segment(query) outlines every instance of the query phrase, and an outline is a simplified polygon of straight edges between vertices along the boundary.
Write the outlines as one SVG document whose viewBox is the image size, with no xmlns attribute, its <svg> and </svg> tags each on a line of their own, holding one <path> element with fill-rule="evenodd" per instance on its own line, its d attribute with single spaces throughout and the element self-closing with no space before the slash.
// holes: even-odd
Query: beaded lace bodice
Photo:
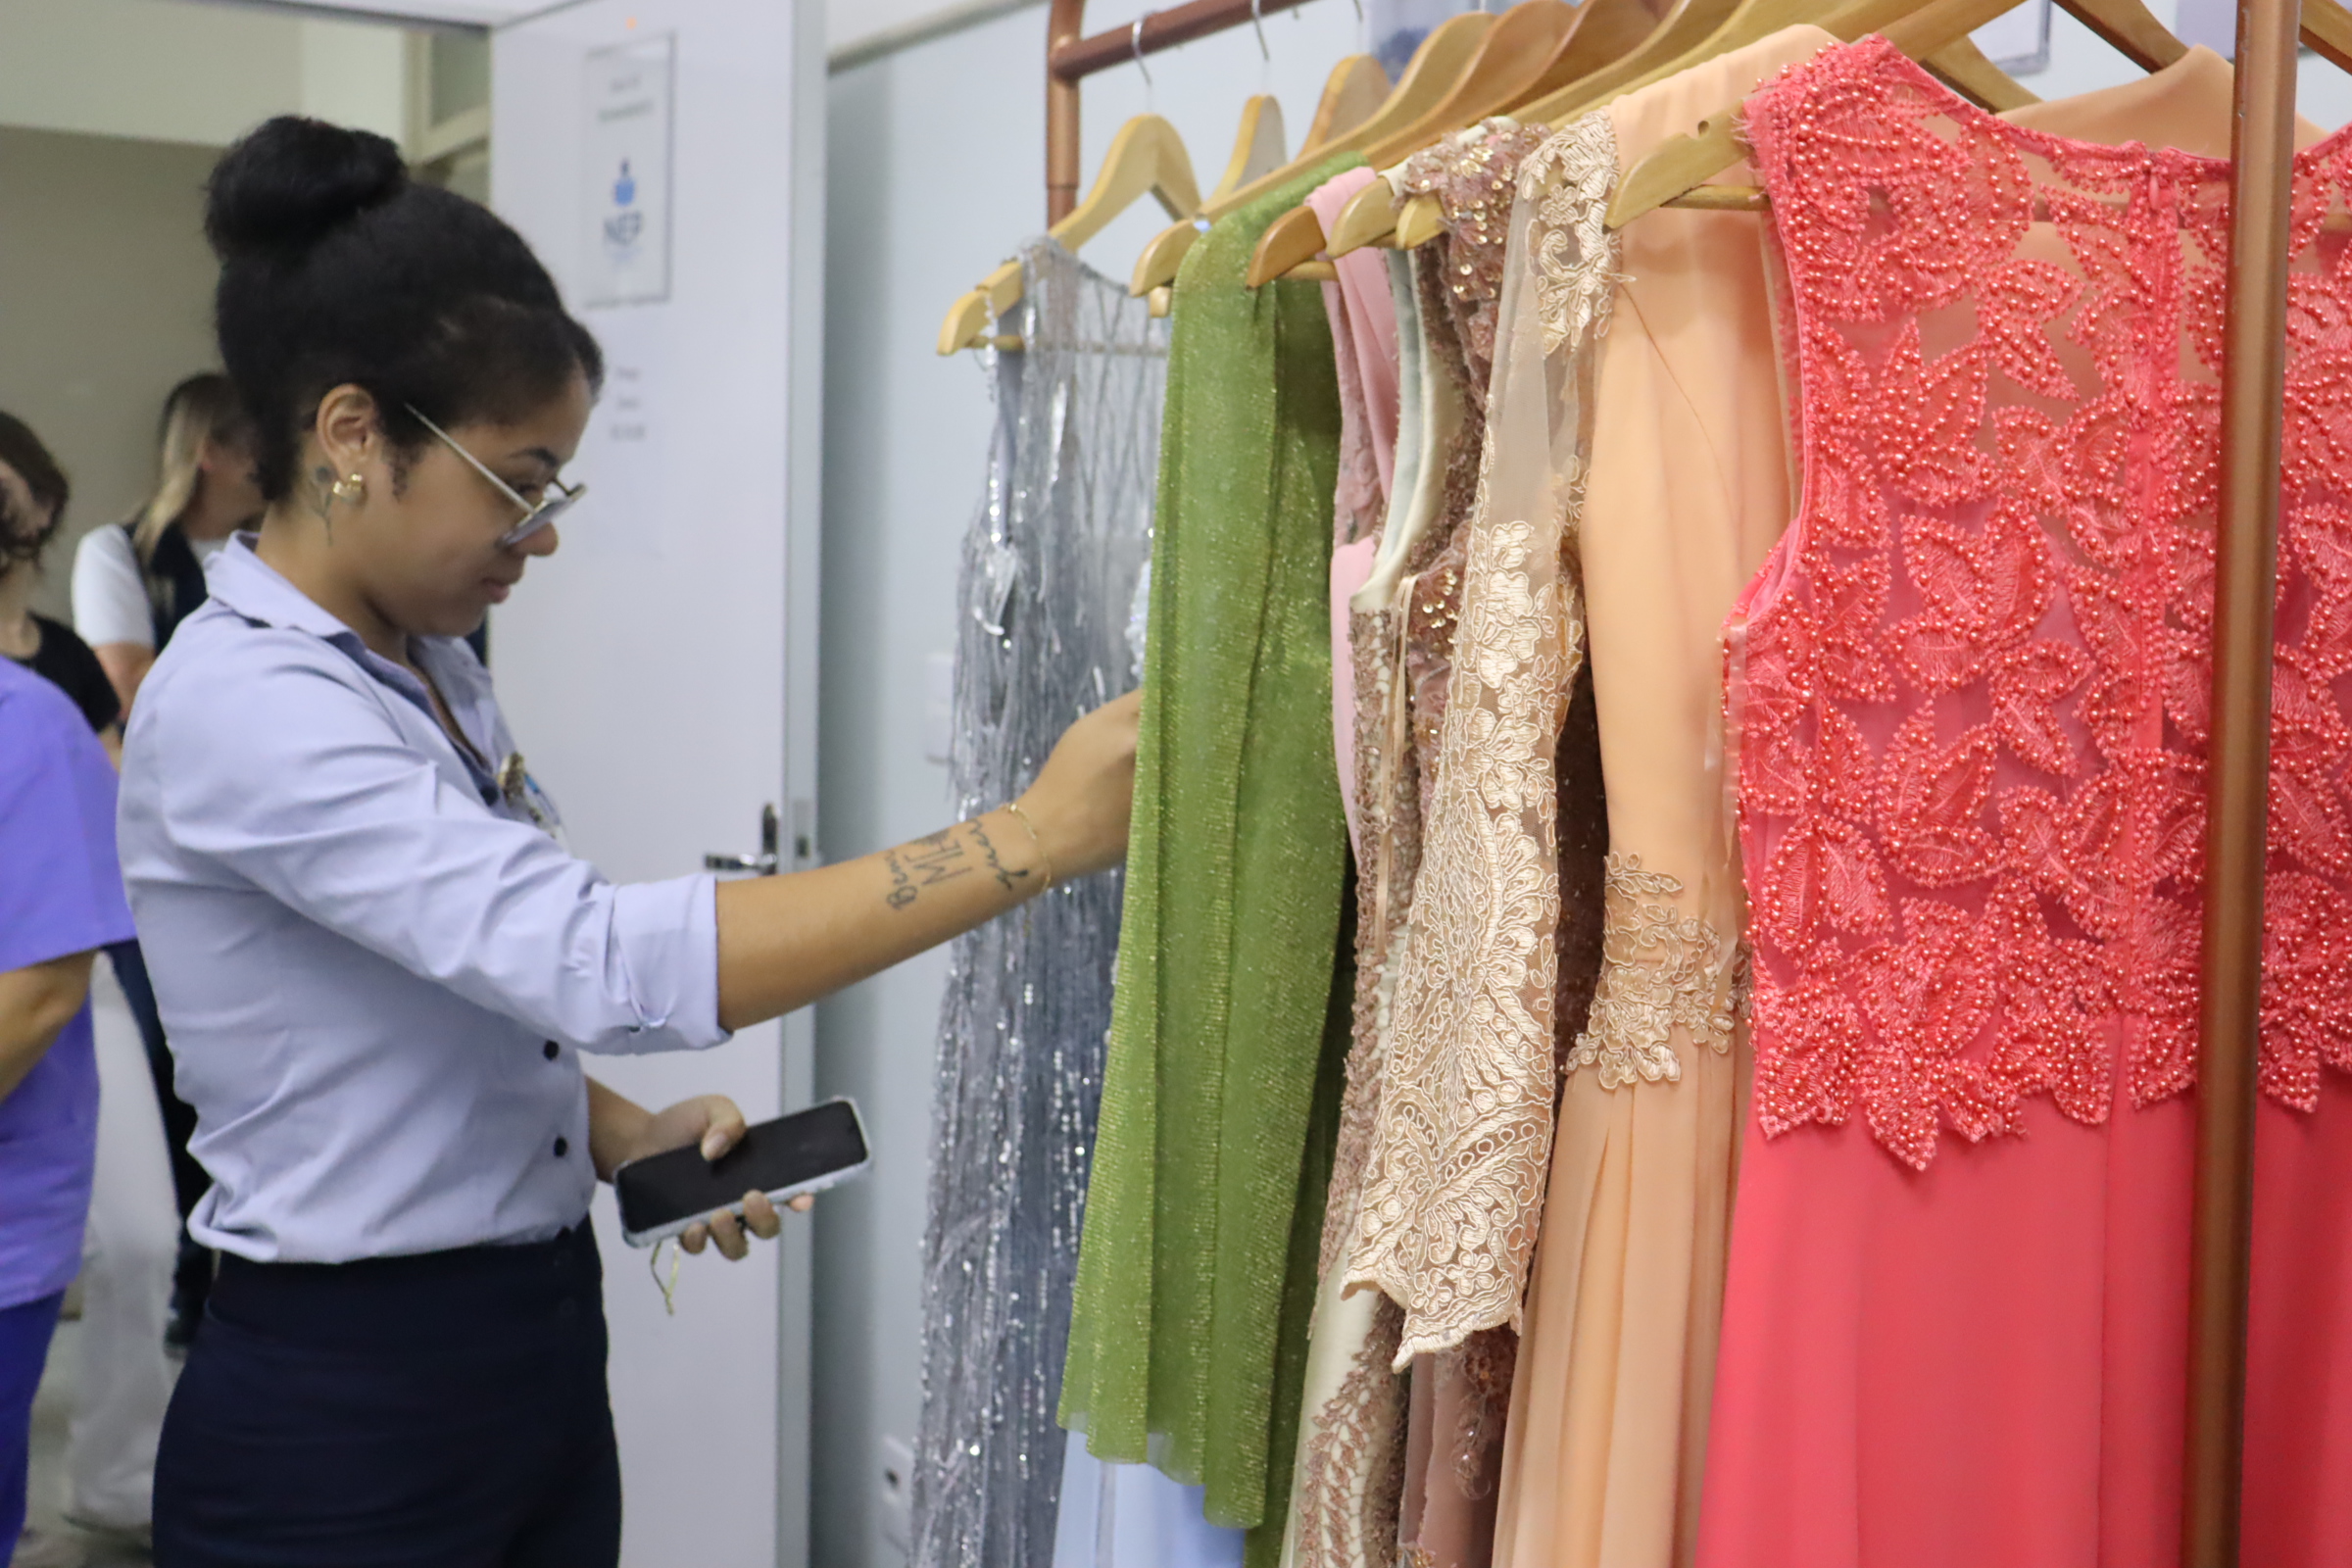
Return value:
<svg viewBox="0 0 2352 1568">
<path fill-rule="evenodd" d="M 1804 508 L 1732 622 L 1732 710 L 1751 924 L 1758 1113 L 1770 1134 L 1861 1112 L 1888 1151 L 1924 1170 L 1947 1124 L 1973 1140 L 2023 1129 L 2023 1102 L 2042 1094 L 2078 1122 L 2103 1122 L 2120 1073 L 2134 1105 L 2180 1094 L 2194 1079 L 2222 320 L 2228 236 L 2227 164 L 2175 151 L 2069 142 L 1984 116 L 1876 38 L 1823 53 L 1748 100 L 1747 121 L 1783 250 L 1803 397 Z M 2324 220 L 2352 187 L 2352 142 L 2339 133 L 2296 160 L 2261 1074 L 2266 1092 L 2304 1109 L 2316 1104 L 2320 1062 L 2352 1069 L 2352 802 L 2346 794 L 2352 662 L 2352 254 Z"/>
</svg>

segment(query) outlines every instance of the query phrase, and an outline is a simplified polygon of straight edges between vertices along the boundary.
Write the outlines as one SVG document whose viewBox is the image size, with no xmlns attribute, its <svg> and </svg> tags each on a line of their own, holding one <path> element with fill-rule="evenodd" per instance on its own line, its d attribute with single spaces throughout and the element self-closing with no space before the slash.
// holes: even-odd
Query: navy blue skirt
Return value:
<svg viewBox="0 0 2352 1568">
<path fill-rule="evenodd" d="M 619 1560 L 619 1470 L 606 1385 L 607 1338 L 596 1242 L 585 1220 L 554 1241 L 338 1264 L 257 1264 L 226 1255 L 164 1426 L 154 1487 L 155 1559 L 160 1568 L 610 1568 Z"/>
</svg>

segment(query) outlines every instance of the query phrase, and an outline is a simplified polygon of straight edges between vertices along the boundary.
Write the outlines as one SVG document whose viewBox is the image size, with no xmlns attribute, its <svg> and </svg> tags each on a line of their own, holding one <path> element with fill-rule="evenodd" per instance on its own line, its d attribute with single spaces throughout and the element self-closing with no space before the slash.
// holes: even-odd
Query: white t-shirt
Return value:
<svg viewBox="0 0 2352 1568">
<path fill-rule="evenodd" d="M 74 630 L 93 648 L 115 643 L 154 646 L 152 609 L 129 535 L 122 526 L 110 524 L 89 530 L 76 547 L 71 584 Z M 190 545 L 200 564 L 209 564 L 227 540 L 190 540 Z"/>
</svg>

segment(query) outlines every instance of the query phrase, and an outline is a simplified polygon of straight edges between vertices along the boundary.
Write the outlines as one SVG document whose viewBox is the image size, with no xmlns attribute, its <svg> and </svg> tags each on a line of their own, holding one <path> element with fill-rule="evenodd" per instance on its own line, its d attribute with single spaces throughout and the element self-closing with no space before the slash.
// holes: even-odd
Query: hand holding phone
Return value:
<svg viewBox="0 0 2352 1568">
<path fill-rule="evenodd" d="M 689 1146 L 628 1161 L 612 1172 L 625 1240 L 633 1247 L 649 1247 L 724 1212 L 739 1216 L 745 1193 L 760 1192 L 779 1206 L 802 1195 L 815 1193 L 860 1174 L 871 1163 L 865 1137 L 854 1102 L 841 1098 L 787 1116 L 751 1126 L 734 1147 L 714 1161 L 706 1159 L 698 1146 Z"/>
</svg>

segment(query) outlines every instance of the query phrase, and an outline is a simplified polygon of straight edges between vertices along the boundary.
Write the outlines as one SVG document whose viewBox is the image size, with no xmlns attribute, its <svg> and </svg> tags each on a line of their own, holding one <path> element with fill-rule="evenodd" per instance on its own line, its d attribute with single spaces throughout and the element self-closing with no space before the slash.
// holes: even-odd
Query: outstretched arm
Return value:
<svg viewBox="0 0 2352 1568">
<path fill-rule="evenodd" d="M 976 926 L 1032 897 L 1049 884 L 1113 866 L 1125 854 L 1140 696 L 1130 693 L 1081 719 L 1066 732 L 1032 787 L 1016 803 L 917 840 L 851 861 L 789 875 L 724 883 L 717 888 L 719 1022 L 733 1030 L 796 1009 Z"/>
</svg>

